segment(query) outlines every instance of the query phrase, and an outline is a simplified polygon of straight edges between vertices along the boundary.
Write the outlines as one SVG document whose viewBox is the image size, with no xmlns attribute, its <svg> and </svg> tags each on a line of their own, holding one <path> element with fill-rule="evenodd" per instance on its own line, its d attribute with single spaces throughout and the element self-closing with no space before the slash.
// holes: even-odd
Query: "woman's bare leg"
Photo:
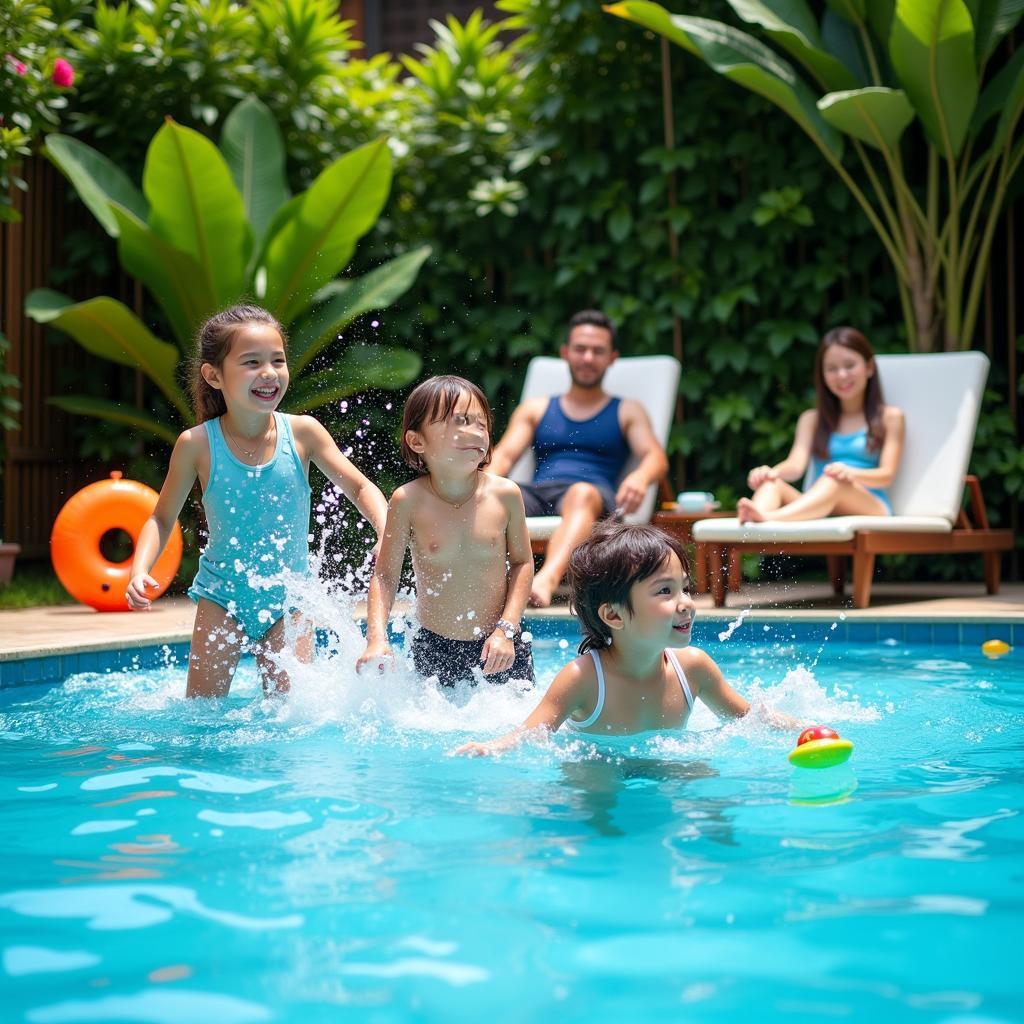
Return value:
<svg viewBox="0 0 1024 1024">
<path fill-rule="evenodd" d="M 755 491 L 751 498 L 741 498 L 737 506 L 739 522 L 759 521 L 781 507 L 799 499 L 802 493 L 786 481 L 778 479 L 764 481 Z"/>
<path fill-rule="evenodd" d="M 809 490 L 801 494 L 792 501 L 772 511 L 763 512 L 747 499 L 742 499 L 738 505 L 739 518 L 744 522 L 769 521 L 774 522 L 797 521 L 820 518 L 834 514 L 849 515 L 887 515 L 888 511 L 883 503 L 861 484 L 842 482 L 823 476 L 818 479 Z"/>
<path fill-rule="evenodd" d="M 290 679 L 276 656 L 288 646 L 289 638 L 286 620 L 283 616 L 264 636 L 256 646 L 255 653 L 264 691 L 267 695 L 284 694 L 290 691 Z M 291 616 L 290 630 L 292 636 L 298 633 L 294 643 L 294 650 L 297 660 L 304 664 L 312 664 L 315 641 L 313 624 L 296 611 Z"/>
<path fill-rule="evenodd" d="M 190 648 L 186 694 L 188 698 L 225 696 L 229 691 L 245 638 L 245 633 L 234 618 L 224 609 L 209 600 L 199 599 Z"/>
</svg>

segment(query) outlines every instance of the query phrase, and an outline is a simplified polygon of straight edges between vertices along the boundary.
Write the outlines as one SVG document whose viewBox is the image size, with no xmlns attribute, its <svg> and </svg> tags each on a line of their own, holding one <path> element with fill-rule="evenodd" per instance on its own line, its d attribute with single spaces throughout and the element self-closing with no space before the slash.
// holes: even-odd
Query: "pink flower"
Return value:
<svg viewBox="0 0 1024 1024">
<path fill-rule="evenodd" d="M 59 88 L 70 88 L 73 84 L 75 75 L 73 67 L 68 61 L 62 58 L 58 58 L 55 62 L 51 79 Z"/>
<path fill-rule="evenodd" d="M 16 74 L 23 77 L 27 71 L 26 65 L 11 54 L 5 54 L 6 58 L 13 68 Z"/>
</svg>

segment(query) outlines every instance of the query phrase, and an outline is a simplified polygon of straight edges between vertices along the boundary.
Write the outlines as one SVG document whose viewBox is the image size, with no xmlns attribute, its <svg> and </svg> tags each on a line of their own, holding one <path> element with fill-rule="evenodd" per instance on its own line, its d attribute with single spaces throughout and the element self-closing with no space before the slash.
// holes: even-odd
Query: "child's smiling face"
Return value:
<svg viewBox="0 0 1024 1024">
<path fill-rule="evenodd" d="M 859 353 L 841 344 L 833 344 L 825 352 L 820 366 L 826 387 L 840 400 L 854 400 L 864 395 L 869 380 L 875 372 L 874 361 L 868 361 Z"/>
<path fill-rule="evenodd" d="M 471 393 L 463 392 L 447 418 L 424 423 L 419 430 L 407 430 L 406 441 L 410 448 L 420 454 L 429 467 L 438 468 L 445 463 L 453 469 L 479 469 L 486 459 L 490 444 L 486 413 L 478 400 Z"/>
<path fill-rule="evenodd" d="M 689 581 L 678 556 L 673 551 L 654 574 L 633 584 L 630 590 L 631 614 L 628 608 L 623 608 L 622 629 L 630 631 L 631 637 L 649 639 L 653 645 L 663 647 L 682 647 L 689 644 L 692 624 L 695 614 L 695 605 L 688 591 Z"/>
<path fill-rule="evenodd" d="M 221 365 L 203 364 L 203 373 L 208 383 L 222 391 L 229 409 L 242 410 L 249 412 L 271 412 L 278 407 L 288 387 L 289 377 L 285 348 L 281 335 L 273 326 L 260 323 L 249 323 L 237 328 Z"/>
</svg>

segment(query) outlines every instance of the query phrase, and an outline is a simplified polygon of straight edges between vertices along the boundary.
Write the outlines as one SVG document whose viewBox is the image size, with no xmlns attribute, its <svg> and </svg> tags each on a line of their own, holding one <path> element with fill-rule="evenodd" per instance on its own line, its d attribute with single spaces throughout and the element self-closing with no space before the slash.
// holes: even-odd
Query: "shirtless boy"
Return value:
<svg viewBox="0 0 1024 1024">
<path fill-rule="evenodd" d="M 415 670 L 446 685 L 473 678 L 477 667 L 489 681 L 535 680 L 530 646 L 522 641 L 520 622 L 532 583 L 533 565 L 522 497 L 517 484 L 483 471 L 490 459 L 492 418 L 486 398 L 477 386 L 462 378 L 448 375 L 431 378 L 414 389 L 404 408 L 401 449 L 406 462 L 421 476 L 396 490 L 391 499 L 379 557 L 369 588 L 366 649 L 356 664 L 359 671 L 368 665 L 382 672 L 391 657 L 386 627 L 395 596 L 407 547 L 411 549 L 416 582 L 416 605 L 419 628 L 411 640 Z"/>
</svg>

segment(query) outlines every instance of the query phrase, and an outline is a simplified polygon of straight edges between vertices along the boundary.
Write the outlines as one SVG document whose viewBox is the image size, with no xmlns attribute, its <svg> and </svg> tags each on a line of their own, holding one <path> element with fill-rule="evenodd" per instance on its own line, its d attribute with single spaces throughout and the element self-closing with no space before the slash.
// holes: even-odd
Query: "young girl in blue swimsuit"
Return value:
<svg viewBox="0 0 1024 1024">
<path fill-rule="evenodd" d="M 491 742 L 465 744 L 455 752 L 475 756 L 500 753 L 530 739 L 543 739 L 564 725 L 570 730 L 591 735 L 623 735 L 684 727 L 698 698 L 722 718 L 737 718 L 746 715 L 751 705 L 728 685 L 715 661 L 703 650 L 688 646 L 696 608 L 690 595 L 686 555 L 678 541 L 654 527 L 605 523 L 598 525 L 589 538 L 571 552 L 568 571 L 572 606 L 584 634 L 578 657 L 560 671 L 536 708 L 517 729 Z M 765 710 L 770 725 L 794 729 L 798 724 L 785 716 Z"/>
<path fill-rule="evenodd" d="M 277 412 L 289 383 L 284 329 L 268 312 L 256 306 L 238 305 L 213 316 L 201 327 L 191 383 L 197 426 L 183 432 L 176 442 L 156 508 L 139 535 L 127 597 L 131 609 L 148 610 L 152 603 L 145 590 L 158 586 L 149 575 L 197 478 L 201 484 L 209 536 L 189 595 L 198 603 L 190 650 L 187 697 L 226 695 L 242 649 L 248 642 L 256 656 L 265 691 L 286 692 L 289 679 L 272 657 L 285 647 L 284 616 L 295 611 L 286 606 L 285 576 L 308 574 L 310 495 L 308 469 L 311 461 L 350 499 L 381 536 L 388 508 L 382 493 L 342 454 L 325 428 L 311 416 L 291 416 Z M 304 660 L 311 659 L 312 629 L 303 628 L 295 652 Z"/>
<path fill-rule="evenodd" d="M 773 466 L 762 465 L 750 471 L 747 481 L 754 494 L 737 502 L 740 523 L 767 521 L 797 521 L 836 515 L 890 515 L 892 510 L 886 490 L 895 476 L 901 455 L 904 435 L 904 417 L 901 409 L 885 405 L 871 345 L 859 331 L 849 327 L 837 327 L 825 334 L 819 347 L 815 363 L 816 407 L 805 411 L 798 420 L 793 447 L 785 460 Z M 812 458 L 811 484 L 802 492 L 791 484 L 803 476 Z"/>
</svg>

